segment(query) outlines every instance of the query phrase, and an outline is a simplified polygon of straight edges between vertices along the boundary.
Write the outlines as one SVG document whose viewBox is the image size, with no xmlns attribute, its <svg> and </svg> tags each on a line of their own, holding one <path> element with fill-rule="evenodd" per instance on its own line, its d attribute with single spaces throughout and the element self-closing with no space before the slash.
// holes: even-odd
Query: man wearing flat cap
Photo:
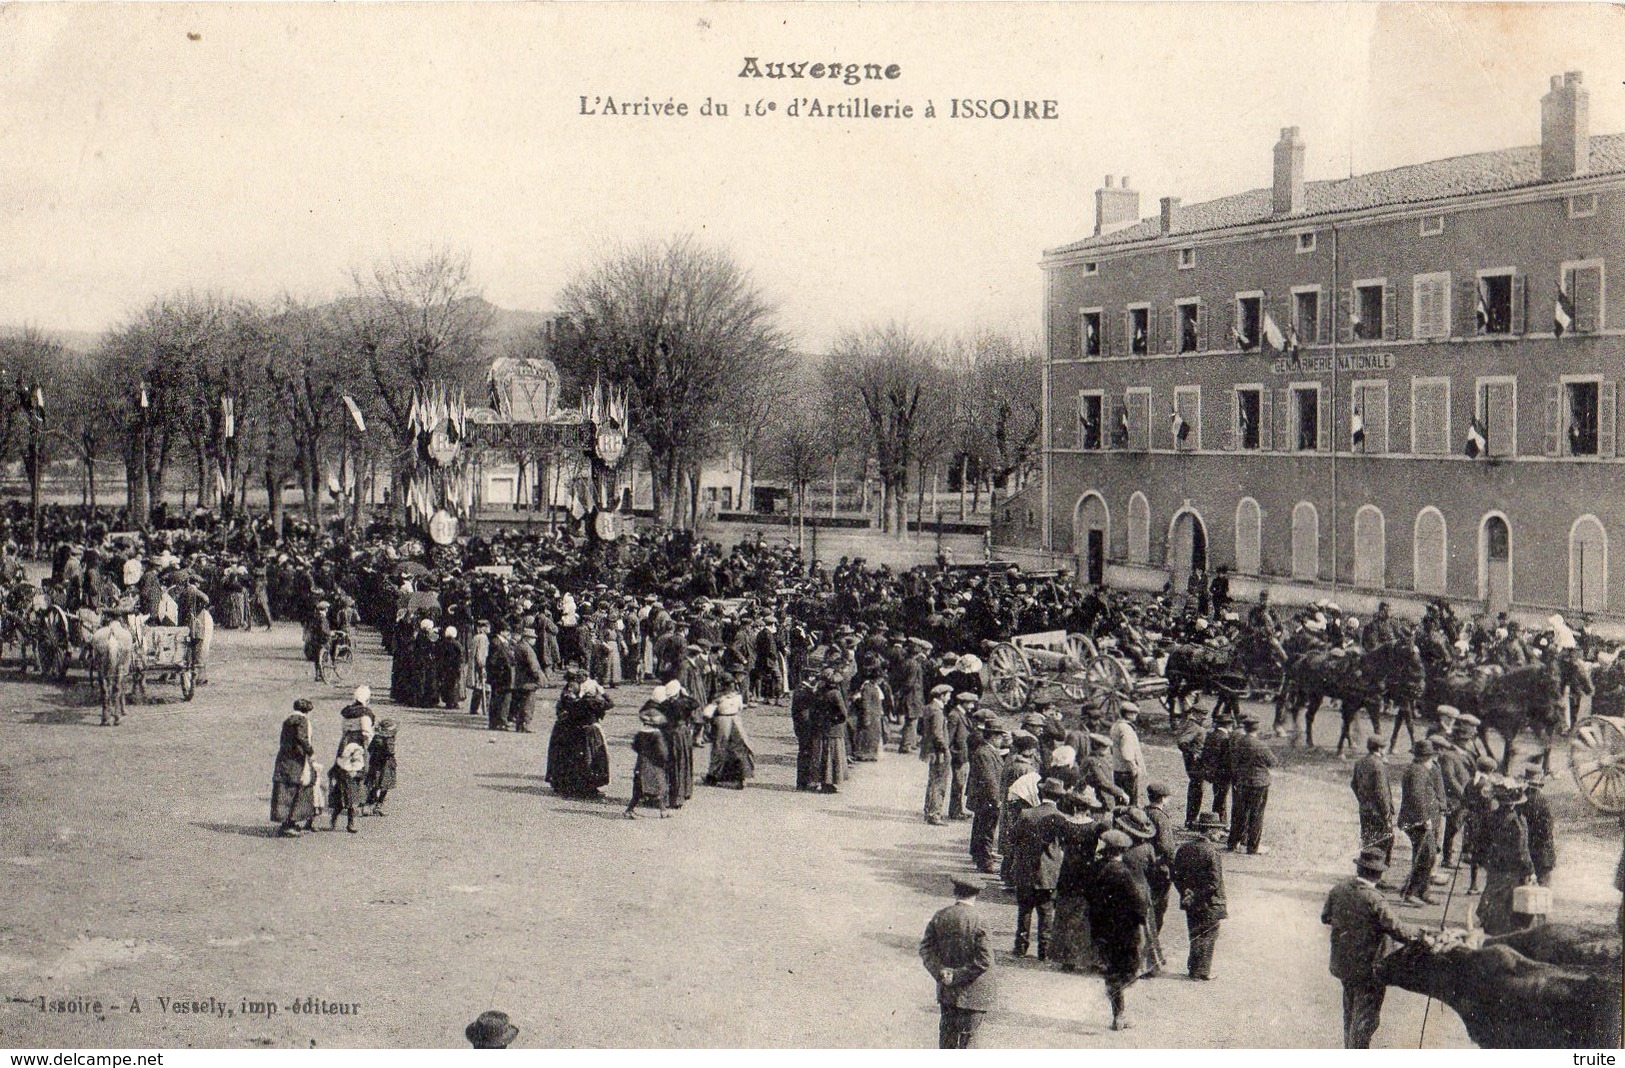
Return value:
<svg viewBox="0 0 1625 1068">
<path fill-rule="evenodd" d="M 1398 921 L 1375 886 L 1387 865 L 1380 850 L 1369 846 L 1354 859 L 1356 874 L 1331 889 L 1322 911 L 1321 922 L 1331 928 L 1330 973 L 1343 984 L 1344 1048 L 1366 1049 L 1379 1024 L 1386 987 L 1376 976 L 1375 967 L 1391 948 L 1390 939 L 1408 943 L 1418 934 Z"/>
<path fill-rule="evenodd" d="M 1380 737 L 1374 734 L 1366 740 L 1368 754 L 1354 765 L 1351 778 L 1351 788 L 1356 798 L 1359 817 L 1362 849 L 1371 848 L 1380 851 L 1386 864 L 1390 862 L 1395 832 L 1393 795 L 1384 758 L 1383 743 Z"/>
<path fill-rule="evenodd" d="M 952 880 L 955 903 L 938 911 L 929 922 L 919 945 L 920 958 L 937 985 L 937 996 L 940 1009 L 939 1048 L 972 1048 L 985 1014 L 995 1003 L 996 983 L 990 937 L 974 903 L 983 886 L 979 880 L 956 876 Z"/>
<path fill-rule="evenodd" d="M 952 697 L 952 687 L 946 684 L 939 684 L 932 689 L 922 725 L 920 756 L 927 764 L 927 780 L 924 807 L 925 821 L 932 825 L 944 825 L 951 768 L 950 741 L 947 718 L 947 703 Z"/>
<path fill-rule="evenodd" d="M 1068 824 L 1057 805 L 1066 792 L 1065 785 L 1051 777 L 1041 781 L 1038 787 L 1039 804 L 1017 816 L 1011 838 L 1013 855 L 1011 872 L 1018 908 L 1013 952 L 1016 957 L 1024 957 L 1029 949 L 1034 912 L 1037 916 L 1037 951 L 1039 960 L 1047 960 L 1051 930 L 1054 919 L 1054 894 L 1064 855 L 1063 841 Z"/>
<path fill-rule="evenodd" d="M 969 820 L 971 816 L 966 809 L 965 800 L 969 761 L 970 716 L 977 711 L 980 699 L 978 694 L 967 691 L 957 693 L 945 716 L 949 744 L 950 774 L 947 818 L 951 820 Z"/>
</svg>

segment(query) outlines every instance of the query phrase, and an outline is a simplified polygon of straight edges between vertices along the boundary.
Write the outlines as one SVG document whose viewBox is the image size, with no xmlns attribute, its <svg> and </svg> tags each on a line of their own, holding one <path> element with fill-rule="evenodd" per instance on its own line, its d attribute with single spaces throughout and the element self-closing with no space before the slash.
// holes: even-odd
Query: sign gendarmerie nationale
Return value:
<svg viewBox="0 0 1625 1068">
<path fill-rule="evenodd" d="M 1334 355 L 1328 352 L 1315 355 L 1305 355 L 1301 353 L 1289 353 L 1278 357 L 1271 363 L 1271 373 L 1278 375 L 1305 373 L 1322 373 L 1332 371 L 1334 364 Z M 1335 367 L 1338 372 L 1359 372 L 1389 370 L 1394 366 L 1394 355 L 1390 352 L 1346 352 L 1335 355 Z"/>
</svg>

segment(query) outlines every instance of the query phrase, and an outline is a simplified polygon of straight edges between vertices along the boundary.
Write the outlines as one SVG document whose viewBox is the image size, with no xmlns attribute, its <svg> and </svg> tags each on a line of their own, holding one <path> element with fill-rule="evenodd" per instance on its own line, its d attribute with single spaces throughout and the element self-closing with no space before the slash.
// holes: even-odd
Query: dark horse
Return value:
<svg viewBox="0 0 1625 1068">
<path fill-rule="evenodd" d="M 1535 664 L 1508 669 L 1485 667 L 1468 671 L 1452 670 L 1443 680 L 1430 680 L 1430 689 L 1443 701 L 1480 718 L 1480 737 L 1488 751 L 1488 732 L 1493 729 L 1503 740 L 1503 751 L 1498 765 L 1506 774 L 1514 757 L 1516 737 L 1526 729 L 1542 743 L 1541 764 L 1548 767 L 1555 736 L 1565 728 L 1567 709 L 1565 687 L 1583 695 L 1593 692 L 1591 677 L 1578 656 L 1562 653 L 1548 656 Z"/>
<path fill-rule="evenodd" d="M 1352 741 L 1352 725 L 1359 713 L 1365 711 L 1373 733 L 1381 733 L 1380 713 L 1385 701 L 1395 705 L 1394 741 L 1402 723 L 1408 726 L 1412 712 L 1423 691 L 1424 677 L 1422 661 L 1412 638 L 1405 636 L 1371 650 L 1312 648 L 1295 657 L 1287 669 L 1287 706 L 1289 719 L 1295 723 L 1301 710 L 1303 716 L 1305 745 L 1314 749 L 1313 722 L 1320 707 L 1327 698 L 1339 701 L 1342 723 L 1335 750 L 1339 756 Z"/>
<path fill-rule="evenodd" d="M 1214 695 L 1218 708 L 1226 708 L 1233 714 L 1239 713 L 1238 701 L 1246 691 L 1260 685 L 1278 690 L 1280 675 L 1288 657 L 1278 640 L 1266 630 L 1251 628 L 1242 632 L 1231 644 L 1217 647 L 1185 644 L 1175 645 L 1169 652 L 1164 672 L 1168 685 L 1168 705 L 1175 720 L 1183 712 L 1185 699 L 1204 693 Z"/>
</svg>

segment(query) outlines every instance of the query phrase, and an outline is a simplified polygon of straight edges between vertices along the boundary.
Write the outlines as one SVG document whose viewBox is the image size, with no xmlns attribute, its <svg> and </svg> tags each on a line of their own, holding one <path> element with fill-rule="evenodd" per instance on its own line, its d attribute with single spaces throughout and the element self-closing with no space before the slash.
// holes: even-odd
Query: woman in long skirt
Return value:
<svg viewBox="0 0 1625 1068">
<path fill-rule="evenodd" d="M 655 702 L 649 701 L 638 714 L 641 726 L 632 739 L 631 746 L 636 756 L 634 771 L 632 795 L 624 815 L 628 819 L 636 819 L 636 810 L 640 803 L 656 807 L 662 820 L 668 816 L 667 805 L 669 788 L 667 779 L 669 752 L 665 730 L 666 717 Z"/>
<path fill-rule="evenodd" d="M 1492 805 L 1478 836 L 1479 862 L 1487 871 L 1485 887 L 1477 909 L 1485 935 L 1500 935 L 1517 929 L 1524 924 L 1513 910 L 1514 890 L 1530 880 L 1534 871 L 1528 848 L 1527 826 L 1517 806 L 1524 798 L 1518 787 L 1497 784 Z"/>
<path fill-rule="evenodd" d="M 876 761 L 883 741 L 885 706 L 885 694 L 877 679 L 871 677 L 865 679 L 857 695 L 857 710 L 853 755 L 854 760 L 865 762 Z"/>
<path fill-rule="evenodd" d="M 722 692 L 712 706 L 713 744 L 708 772 L 704 779 L 705 784 L 743 789 L 746 781 L 754 775 L 754 756 L 743 719 L 744 703 L 735 679 L 725 676 L 720 684 Z"/>
<path fill-rule="evenodd" d="M 295 713 L 287 717 L 282 724 L 279 748 L 274 767 L 270 819 L 279 824 L 279 833 L 286 837 L 299 837 L 302 828 L 311 831 L 317 811 L 316 800 L 317 778 L 307 712 L 314 706 L 307 700 L 301 699 L 295 703 Z"/>
</svg>

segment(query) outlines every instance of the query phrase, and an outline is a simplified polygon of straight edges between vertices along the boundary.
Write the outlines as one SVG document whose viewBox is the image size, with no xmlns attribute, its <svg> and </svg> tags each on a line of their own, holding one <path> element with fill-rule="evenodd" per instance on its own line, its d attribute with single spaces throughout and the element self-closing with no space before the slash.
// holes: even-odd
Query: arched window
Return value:
<svg viewBox="0 0 1625 1068">
<path fill-rule="evenodd" d="M 1235 547 L 1236 569 L 1241 574 L 1256 575 L 1261 571 L 1261 511 L 1258 502 L 1250 497 L 1243 497 L 1237 506 L 1235 521 Z"/>
<path fill-rule="evenodd" d="M 1506 516 L 1499 512 L 1486 513 L 1481 522 L 1479 536 L 1479 594 L 1488 612 L 1492 614 L 1510 610 L 1513 593 L 1512 533 Z"/>
<path fill-rule="evenodd" d="M 1353 585 L 1358 588 L 1379 589 L 1386 585 L 1385 536 L 1385 520 L 1381 511 L 1373 505 L 1364 505 L 1355 513 L 1354 528 Z"/>
<path fill-rule="evenodd" d="M 1150 511 L 1148 499 L 1143 493 L 1137 491 L 1131 496 L 1128 507 L 1127 533 L 1128 539 L 1128 556 L 1131 563 L 1144 565 L 1150 563 Z"/>
<path fill-rule="evenodd" d="M 1304 501 L 1298 503 L 1293 510 L 1291 538 L 1291 565 L 1292 579 L 1311 581 L 1318 579 L 1319 547 L 1318 512 L 1313 504 Z"/>
<path fill-rule="evenodd" d="M 1413 587 L 1417 593 L 1443 596 L 1446 591 L 1447 531 L 1445 520 L 1437 508 L 1428 505 L 1419 512 L 1414 525 L 1413 540 Z"/>
<path fill-rule="evenodd" d="M 1588 514 L 1576 520 L 1569 533 L 1569 608 L 1586 612 L 1601 612 L 1607 610 L 1608 550 L 1606 532 L 1600 521 L 1593 515 Z"/>
</svg>

